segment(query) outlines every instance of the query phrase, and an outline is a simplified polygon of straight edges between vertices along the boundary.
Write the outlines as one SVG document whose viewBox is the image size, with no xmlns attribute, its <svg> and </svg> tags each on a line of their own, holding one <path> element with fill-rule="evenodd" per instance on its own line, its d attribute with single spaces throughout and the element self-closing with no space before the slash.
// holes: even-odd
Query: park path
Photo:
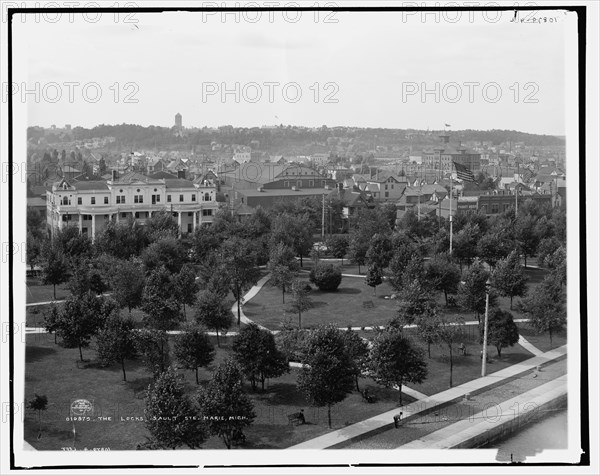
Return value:
<svg viewBox="0 0 600 475">
<path fill-rule="evenodd" d="M 437 408 L 444 407 L 460 400 L 466 396 L 472 396 L 509 382 L 528 372 L 537 370 L 546 365 L 565 358 L 567 353 L 567 345 L 560 347 L 498 371 L 487 376 L 476 379 L 409 404 L 402 407 L 402 423 L 413 420 Z M 399 414 L 399 408 L 384 413 L 293 446 L 288 449 L 321 449 L 345 446 L 354 441 L 365 437 L 372 433 L 384 431 L 392 428 L 394 417 Z"/>
</svg>

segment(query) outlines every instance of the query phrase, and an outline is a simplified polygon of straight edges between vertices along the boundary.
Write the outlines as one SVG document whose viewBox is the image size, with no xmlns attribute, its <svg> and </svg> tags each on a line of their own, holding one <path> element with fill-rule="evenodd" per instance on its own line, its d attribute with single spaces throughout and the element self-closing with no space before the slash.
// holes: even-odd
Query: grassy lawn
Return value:
<svg viewBox="0 0 600 475">
<path fill-rule="evenodd" d="M 139 360 L 126 361 L 127 381 L 123 383 L 120 367 L 99 368 L 95 361 L 96 353 L 93 348 L 84 349 L 84 358 L 89 360 L 81 364 L 77 349 L 66 349 L 54 344 L 52 335 L 27 335 L 25 392 L 27 400 L 32 398 L 34 393 L 47 395 L 49 404 L 42 416 L 42 433 L 39 440 L 37 414 L 29 410 L 25 410 L 25 439 L 36 448 L 42 450 L 59 450 L 63 447 L 73 446 L 73 422 L 67 420 L 71 401 L 83 398 L 94 402 L 96 410 L 95 416 L 110 417 L 111 421 L 76 421 L 75 426 L 77 432 L 75 444 L 77 448 L 107 447 L 116 450 L 133 450 L 138 443 L 144 442 L 147 434 L 143 421 L 135 420 L 144 416 L 144 392 L 152 379 Z M 247 438 L 246 448 L 284 448 L 327 432 L 327 409 L 309 407 L 301 393 L 296 388 L 297 370 L 292 369 L 290 373 L 268 382 L 265 392 L 250 393 L 257 417 L 252 425 L 245 431 Z M 334 430 L 397 407 L 398 392 L 381 388 L 370 381 L 360 380 L 361 389 L 367 386 L 378 399 L 376 403 L 366 404 L 357 392 L 350 394 L 345 401 L 332 408 L 332 422 Z M 230 355 L 231 338 L 224 338 L 212 367 L 200 372 L 201 383 L 205 383 L 218 363 Z M 294 427 L 288 424 L 287 415 L 305 408 L 307 425 Z M 186 380 L 186 388 L 191 394 L 197 390 L 193 371 L 181 371 Z M 213 437 L 204 444 L 204 448 L 225 449 L 221 440 Z M 411 398 L 405 395 L 404 403 L 412 402 Z"/>
<path fill-rule="evenodd" d="M 44 285 L 39 278 L 27 278 L 26 284 L 27 286 L 26 299 L 26 303 L 30 303 L 43 302 L 55 300 L 53 294 L 53 285 Z M 65 300 L 70 294 L 66 284 L 61 284 L 56 286 L 56 300 Z"/>
<path fill-rule="evenodd" d="M 463 356 L 455 348 L 453 354 L 453 387 L 481 377 L 481 348 L 477 326 L 464 326 L 463 331 L 463 338 L 459 341 L 465 344 L 467 355 Z M 407 334 L 414 336 L 416 344 L 422 348 L 425 353 L 428 366 L 428 377 L 422 384 L 409 386 L 427 395 L 435 394 L 449 388 L 449 359 L 447 347 L 443 347 L 436 345 L 431 345 L 431 359 L 427 355 L 427 345 L 417 340 L 414 329 L 406 329 Z M 535 356 L 518 344 L 512 347 L 502 349 L 502 355 L 499 359 L 495 347 L 488 349 L 489 360 L 486 373 L 490 374 Z"/>
<path fill-rule="evenodd" d="M 547 333 L 541 334 L 536 332 L 526 323 L 518 323 L 519 333 L 528 341 L 537 348 L 544 352 L 552 350 L 564 345 L 567 344 L 567 338 L 566 329 L 565 329 L 557 334 L 553 334 L 552 339 L 552 345 L 550 345 L 550 340 Z"/>
<path fill-rule="evenodd" d="M 343 278 L 340 286 L 336 292 L 323 292 L 315 288 L 309 294 L 313 307 L 302 315 L 302 328 L 310 328 L 327 323 L 333 323 L 340 327 L 344 327 L 348 325 L 357 326 L 383 325 L 394 316 L 396 308 L 396 301 L 383 298 L 392 293 L 392 288 L 387 282 L 377 287 L 377 296 L 373 296 L 373 289 L 365 284 L 364 279 L 354 278 Z M 295 324 L 298 320 L 298 315 L 287 308 L 287 303 L 283 306 L 281 290 L 267 283 L 258 294 L 244 305 L 244 312 L 247 317 L 268 328 L 275 330 L 280 329 L 280 325 L 287 318 L 291 318 Z M 370 302 L 374 306 L 365 308 L 363 302 Z M 308 282 L 308 276 L 301 275 L 301 280 Z M 286 302 L 291 302 L 291 296 L 286 293 Z"/>
</svg>

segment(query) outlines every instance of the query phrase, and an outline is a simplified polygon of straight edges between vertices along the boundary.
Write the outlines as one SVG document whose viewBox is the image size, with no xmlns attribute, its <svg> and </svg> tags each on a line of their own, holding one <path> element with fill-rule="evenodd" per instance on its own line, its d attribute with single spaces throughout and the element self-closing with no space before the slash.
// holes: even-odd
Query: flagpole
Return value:
<svg viewBox="0 0 600 475">
<path fill-rule="evenodd" d="M 452 172 L 451 170 L 450 177 L 451 184 L 450 195 L 450 214 L 449 218 L 450 222 L 450 229 L 449 248 L 449 254 L 452 255 L 453 245 L 453 223 L 452 206 L 453 184 Z"/>
<path fill-rule="evenodd" d="M 515 188 L 515 219 L 517 218 L 518 214 L 518 186 L 520 177 L 519 172 L 519 163 L 517 163 L 517 182 Z"/>
</svg>

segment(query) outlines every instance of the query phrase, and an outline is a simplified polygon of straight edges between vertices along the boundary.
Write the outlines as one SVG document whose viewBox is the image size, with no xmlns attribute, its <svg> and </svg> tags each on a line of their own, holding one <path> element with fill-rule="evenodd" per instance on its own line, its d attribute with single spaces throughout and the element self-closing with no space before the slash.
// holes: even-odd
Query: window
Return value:
<svg viewBox="0 0 600 475">
<path fill-rule="evenodd" d="M 210 197 L 209 193 L 205 193 L 204 196 L 204 201 L 210 201 Z"/>
<path fill-rule="evenodd" d="M 167 195 L 167 202 L 171 202 L 171 195 Z"/>
<path fill-rule="evenodd" d="M 309 180 L 309 187 L 314 187 L 314 180 Z"/>
<path fill-rule="evenodd" d="M 290 186 L 289 183 L 289 181 L 284 181 L 284 187 L 286 187 L 286 188 Z"/>
<path fill-rule="evenodd" d="M 104 197 L 104 204 L 109 204 L 109 199 L 108 197 Z"/>
<path fill-rule="evenodd" d="M 116 198 L 116 204 L 121 204 L 121 196 L 117 195 Z"/>
<path fill-rule="evenodd" d="M 78 205 L 82 205 L 82 197 L 78 197 L 77 199 L 77 203 Z"/>
<path fill-rule="evenodd" d="M 491 203 L 491 213 L 494 214 L 499 212 L 499 205 L 497 203 L 493 203 L 492 205 Z"/>
<path fill-rule="evenodd" d="M 192 202 L 195 202 L 196 200 L 196 195 L 194 194 L 192 194 L 191 199 Z"/>
<path fill-rule="evenodd" d="M 388 186 L 389 185 L 385 184 L 385 190 L 388 190 Z"/>
<path fill-rule="evenodd" d="M 321 182 L 322 187 L 325 187 L 326 183 L 325 179 L 324 181 L 323 179 Z"/>
<path fill-rule="evenodd" d="M 185 195 L 181 194 L 179 196 L 179 201 L 182 202 L 184 201 L 184 196 Z"/>
<path fill-rule="evenodd" d="M 389 192 L 386 191 L 385 194 L 385 198 L 388 198 L 389 196 Z"/>
<path fill-rule="evenodd" d="M 194 214 L 192 212 L 188 212 L 187 216 L 188 214 L 188 217 L 190 217 Z"/>
<path fill-rule="evenodd" d="M 96 203 L 95 198 L 96 197 L 91 197 L 91 204 L 94 205 Z"/>
<path fill-rule="evenodd" d="M 302 180 L 297 180 L 296 185 L 298 187 L 302 187 Z"/>
<path fill-rule="evenodd" d="M 206 209 L 202 210 L 202 215 L 205 216 L 212 216 L 212 211 L 214 210 L 210 209 Z"/>
<path fill-rule="evenodd" d="M 156 201 L 157 203 L 160 202 L 160 195 L 156 195 Z"/>
<path fill-rule="evenodd" d="M 126 218 L 126 213 L 121 213 L 121 217 L 124 218 Z"/>
<path fill-rule="evenodd" d="M 139 217 L 139 212 L 135 212 L 135 217 L 137 220 L 140 216 Z"/>
<path fill-rule="evenodd" d="M 143 203 L 143 195 L 134 195 L 134 203 Z"/>
</svg>

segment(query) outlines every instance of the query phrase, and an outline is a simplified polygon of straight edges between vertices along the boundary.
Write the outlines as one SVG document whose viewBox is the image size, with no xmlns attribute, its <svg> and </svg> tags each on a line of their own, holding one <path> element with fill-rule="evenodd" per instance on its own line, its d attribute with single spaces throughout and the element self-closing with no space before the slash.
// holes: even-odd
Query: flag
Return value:
<svg viewBox="0 0 600 475">
<path fill-rule="evenodd" d="M 454 165 L 456 169 L 457 174 L 457 178 L 461 180 L 475 183 L 476 181 L 474 176 L 472 172 L 465 166 L 459 163 L 453 162 Z"/>
</svg>

